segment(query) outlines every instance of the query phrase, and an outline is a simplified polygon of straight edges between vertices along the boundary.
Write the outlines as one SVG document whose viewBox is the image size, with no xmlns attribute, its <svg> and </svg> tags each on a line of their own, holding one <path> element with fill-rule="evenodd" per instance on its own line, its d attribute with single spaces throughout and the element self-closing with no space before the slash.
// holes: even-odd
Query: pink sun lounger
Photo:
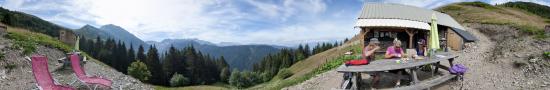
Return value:
<svg viewBox="0 0 550 90">
<path fill-rule="evenodd" d="M 83 68 L 81 67 L 80 62 L 80 58 L 76 53 L 71 55 L 70 54 L 70 59 L 72 68 L 75 74 L 79 81 L 85 83 L 89 88 L 89 85 L 99 85 L 103 86 L 108 87 L 110 88 L 112 84 L 112 81 L 101 77 L 93 76 L 87 76 Z"/>
<path fill-rule="evenodd" d="M 48 60 L 46 56 L 38 55 L 33 55 L 31 59 L 32 69 L 32 71 L 34 75 L 35 80 L 37 81 L 37 85 L 40 90 L 73 90 L 75 89 L 69 86 L 59 85 L 58 85 L 54 83 L 54 80 L 51 75 L 48 69 Z"/>
</svg>

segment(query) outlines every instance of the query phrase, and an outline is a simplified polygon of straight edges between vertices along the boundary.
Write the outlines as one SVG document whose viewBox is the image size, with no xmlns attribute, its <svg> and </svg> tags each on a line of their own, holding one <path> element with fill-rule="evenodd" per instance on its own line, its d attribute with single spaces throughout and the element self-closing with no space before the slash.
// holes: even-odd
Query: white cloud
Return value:
<svg viewBox="0 0 550 90">
<path fill-rule="evenodd" d="M 19 10 L 20 7 L 21 9 L 21 7 L 24 2 L 23 0 L 7 0 L 3 2 L 2 6 L 6 8 L 14 9 Z"/>
<path fill-rule="evenodd" d="M 44 0 L 8 0 L 1 3 L 3 7 L 33 14 L 52 22 L 74 28 L 78 28 L 86 24 L 97 26 L 108 24 L 113 24 L 118 25 L 128 30 L 143 40 L 153 40 L 158 41 L 165 39 L 196 38 L 216 43 L 221 42 L 236 42 L 246 44 L 263 44 L 292 45 L 303 43 L 309 43 L 319 41 L 328 41 L 339 40 L 350 37 L 357 33 L 353 28 L 354 19 L 349 17 L 356 17 L 357 10 L 352 10 L 346 8 L 361 6 L 339 6 L 347 9 L 329 11 L 331 4 L 339 1 L 313 0 L 292 0 L 278 1 L 250 0 L 240 1 L 218 0 L 105 0 L 60 0 L 56 1 Z M 398 3 L 427 8 L 435 8 L 449 3 L 474 0 L 387 0 L 375 2 Z M 531 2 L 548 5 L 548 1 L 536 0 L 531 0 Z M 492 4 L 497 3 L 502 3 L 509 0 L 493 0 L 488 2 Z M 247 5 L 250 7 L 242 7 Z"/>
<path fill-rule="evenodd" d="M 326 3 L 322 0 L 285 0 L 281 2 L 259 2 L 262 0 L 246 0 L 247 3 L 257 8 L 254 10 L 256 11 L 258 15 L 264 15 L 266 18 L 271 19 L 277 19 L 283 21 L 287 21 L 289 18 L 294 16 L 298 14 L 316 14 L 324 12 L 326 9 Z"/>
<path fill-rule="evenodd" d="M 316 21 L 316 23 L 306 23 L 277 28 L 273 28 L 272 30 L 261 30 L 256 32 L 252 32 L 244 37 L 249 37 L 244 40 L 257 43 L 266 43 L 280 45 L 296 45 L 302 43 L 322 42 L 329 41 L 342 40 L 345 38 L 349 38 L 359 31 L 353 29 L 353 22 L 335 22 L 331 20 L 325 20 L 323 21 Z"/>
<path fill-rule="evenodd" d="M 443 5 L 445 5 L 451 3 L 459 2 L 463 2 L 478 1 L 476 0 L 384 0 L 380 1 L 374 1 L 376 2 L 393 3 L 403 4 L 408 5 L 415 6 L 419 7 L 430 8 L 430 9 L 439 7 Z"/>
</svg>

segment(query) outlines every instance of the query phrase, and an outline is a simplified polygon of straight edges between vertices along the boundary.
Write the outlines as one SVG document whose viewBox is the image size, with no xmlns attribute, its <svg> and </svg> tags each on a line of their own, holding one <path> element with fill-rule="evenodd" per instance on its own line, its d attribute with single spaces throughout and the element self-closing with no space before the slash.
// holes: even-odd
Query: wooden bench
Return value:
<svg viewBox="0 0 550 90">
<path fill-rule="evenodd" d="M 427 79 L 413 85 L 401 87 L 393 88 L 390 90 L 415 90 L 426 89 L 440 84 L 451 79 L 456 77 L 456 75 L 449 74 L 445 74 L 441 76 L 430 77 L 432 78 Z"/>
</svg>

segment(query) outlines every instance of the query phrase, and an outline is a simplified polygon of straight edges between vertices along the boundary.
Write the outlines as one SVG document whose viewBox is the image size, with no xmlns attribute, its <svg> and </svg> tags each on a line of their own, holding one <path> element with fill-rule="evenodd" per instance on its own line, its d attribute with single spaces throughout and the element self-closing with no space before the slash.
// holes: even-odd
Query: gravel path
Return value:
<svg viewBox="0 0 550 90">
<path fill-rule="evenodd" d="M 499 42 L 495 42 L 485 35 L 475 29 L 468 29 L 467 31 L 473 34 L 480 40 L 476 42 L 468 44 L 466 50 L 455 52 L 460 56 L 454 60 L 459 64 L 463 64 L 470 69 L 466 74 L 463 82 L 459 81 L 451 80 L 431 89 L 442 90 L 458 90 L 462 89 L 469 90 L 515 90 L 519 89 L 542 90 L 550 90 L 550 72 L 544 72 L 536 74 L 526 74 L 526 68 L 515 68 L 513 60 L 500 60 L 502 59 L 495 60 L 493 51 L 501 48 L 495 48 L 495 44 L 500 44 Z M 311 79 L 297 85 L 284 88 L 286 90 L 327 90 L 339 88 L 339 85 L 342 81 L 342 74 L 332 70 L 316 76 Z M 364 81 L 370 81 L 369 76 L 363 74 Z M 445 62 L 441 63 L 445 65 L 449 65 Z M 384 82 L 388 84 L 392 82 Z M 383 78 L 382 80 L 388 80 Z M 363 82 L 366 83 L 370 82 Z"/>
</svg>

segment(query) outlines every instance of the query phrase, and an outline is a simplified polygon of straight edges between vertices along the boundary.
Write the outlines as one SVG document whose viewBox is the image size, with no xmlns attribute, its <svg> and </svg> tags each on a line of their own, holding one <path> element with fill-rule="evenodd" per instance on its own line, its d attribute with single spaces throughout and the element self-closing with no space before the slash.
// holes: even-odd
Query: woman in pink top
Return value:
<svg viewBox="0 0 550 90">
<path fill-rule="evenodd" d="M 388 59 L 391 58 L 401 58 L 403 53 L 403 51 L 401 47 L 401 42 L 397 39 L 396 38 L 393 42 L 394 45 L 387 48 L 386 52 L 384 57 Z"/>
<path fill-rule="evenodd" d="M 385 58 L 389 59 L 392 58 L 401 58 L 403 53 L 403 51 L 401 47 L 401 42 L 397 39 L 396 38 L 393 42 L 393 46 L 388 47 L 385 54 Z M 390 70 L 389 72 L 393 73 L 398 74 L 397 81 L 394 82 L 396 82 L 396 86 L 400 86 L 401 79 L 404 71 L 407 76 L 409 74 L 407 73 L 406 73 L 405 69 L 398 69 L 396 70 Z"/>
</svg>

